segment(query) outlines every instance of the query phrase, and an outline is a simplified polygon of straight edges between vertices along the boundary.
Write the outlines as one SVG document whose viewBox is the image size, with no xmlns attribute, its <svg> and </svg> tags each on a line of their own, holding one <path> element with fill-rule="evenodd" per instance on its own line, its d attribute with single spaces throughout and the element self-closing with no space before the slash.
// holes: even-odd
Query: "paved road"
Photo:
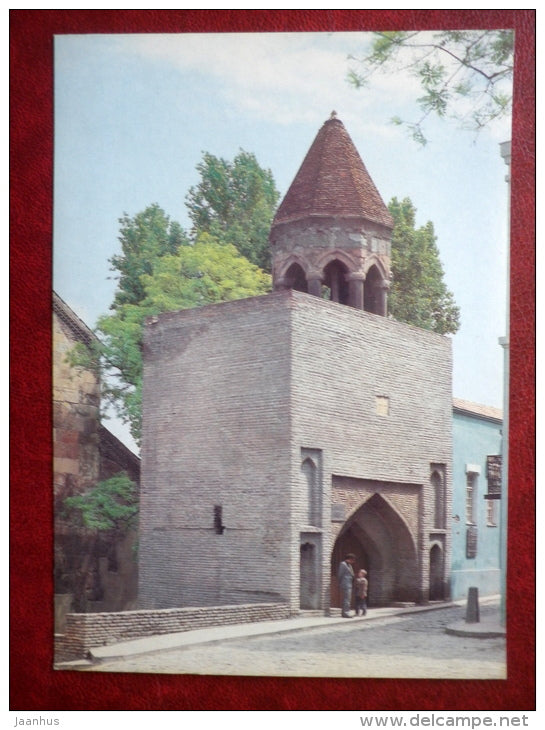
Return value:
<svg viewBox="0 0 545 730">
<path fill-rule="evenodd" d="M 92 667 L 90 671 L 263 676 L 368 677 L 477 679 L 502 679 L 506 677 L 505 654 L 505 638 L 488 639 L 453 636 L 445 633 L 445 627 L 463 619 L 463 610 L 456 607 L 403 616 L 392 616 L 370 621 L 347 622 L 330 628 L 310 629 L 294 633 L 232 639 L 217 643 L 165 650 L 119 660 L 108 661 Z M 481 610 L 481 620 L 485 620 L 497 608 L 484 606 Z"/>
</svg>

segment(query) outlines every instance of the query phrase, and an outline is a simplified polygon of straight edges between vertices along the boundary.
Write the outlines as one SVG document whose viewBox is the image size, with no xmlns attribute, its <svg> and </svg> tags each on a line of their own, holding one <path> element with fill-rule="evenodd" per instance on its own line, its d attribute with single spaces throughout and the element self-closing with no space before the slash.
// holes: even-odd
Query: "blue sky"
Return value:
<svg viewBox="0 0 545 730">
<path fill-rule="evenodd" d="M 281 195 L 286 192 L 321 125 L 334 109 L 347 129 L 386 204 L 393 197 L 410 197 L 417 208 L 417 224 L 433 221 L 447 284 L 461 309 L 461 330 L 452 338 L 454 361 L 453 397 L 502 407 L 503 355 L 497 340 L 506 332 L 507 172 L 498 144 L 510 138 L 509 120 L 503 120 L 478 136 L 461 130 L 452 122 L 431 119 L 427 127 L 429 142 L 423 149 L 409 139 L 405 130 L 388 123 L 394 114 L 412 120 L 420 116 L 413 101 L 420 93 L 415 79 L 403 73 L 375 77 L 367 88 L 357 91 L 346 82 L 350 54 L 362 56 L 369 41 L 369 34 L 352 33 L 270 34 L 106 35 L 56 36 L 55 49 L 54 289 L 91 328 L 100 314 L 107 312 L 115 290 L 108 261 L 118 251 L 119 218 L 125 213 L 132 215 L 157 202 L 171 218 L 189 227 L 184 201 L 189 188 L 199 182 L 196 168 L 204 151 L 231 160 L 241 148 L 255 154 L 261 166 L 271 170 Z M 110 421 L 107 426 L 131 446 L 125 430 Z"/>
</svg>

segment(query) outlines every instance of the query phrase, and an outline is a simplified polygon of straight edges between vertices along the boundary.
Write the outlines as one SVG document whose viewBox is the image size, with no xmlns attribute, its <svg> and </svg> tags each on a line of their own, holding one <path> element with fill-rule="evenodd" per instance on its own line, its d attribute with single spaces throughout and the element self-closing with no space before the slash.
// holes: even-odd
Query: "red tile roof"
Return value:
<svg viewBox="0 0 545 730">
<path fill-rule="evenodd" d="M 393 220 L 342 122 L 333 116 L 322 125 L 289 189 L 278 209 L 273 224 L 283 223 L 311 216 L 357 216 L 393 228 Z"/>
</svg>

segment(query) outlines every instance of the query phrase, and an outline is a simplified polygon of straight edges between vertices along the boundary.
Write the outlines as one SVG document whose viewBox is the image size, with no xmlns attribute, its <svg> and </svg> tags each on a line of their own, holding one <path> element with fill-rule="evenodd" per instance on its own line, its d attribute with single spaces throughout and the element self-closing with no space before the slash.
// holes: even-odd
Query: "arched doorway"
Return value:
<svg viewBox="0 0 545 730">
<path fill-rule="evenodd" d="M 416 602 L 418 598 L 418 563 L 415 543 L 405 522 L 396 510 L 379 494 L 375 493 L 347 520 L 337 538 L 332 553 L 332 561 L 331 606 L 340 606 L 336 575 L 339 563 L 347 552 L 353 552 L 356 556 L 355 569 L 363 568 L 367 570 L 369 583 L 368 602 L 370 606 L 378 606 L 389 605 L 394 602 Z"/>
<path fill-rule="evenodd" d="M 430 554 L 430 558 L 429 593 L 429 601 L 439 601 L 444 600 L 445 595 L 444 590 L 444 582 L 443 578 L 444 574 L 444 558 L 443 551 L 440 545 L 435 544 L 431 547 Z"/>
</svg>

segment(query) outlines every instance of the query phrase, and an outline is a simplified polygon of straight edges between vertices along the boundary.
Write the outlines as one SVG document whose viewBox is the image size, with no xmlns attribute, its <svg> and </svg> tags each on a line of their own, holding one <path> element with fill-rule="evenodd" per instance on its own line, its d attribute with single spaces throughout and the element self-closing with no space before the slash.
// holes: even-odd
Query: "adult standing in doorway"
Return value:
<svg viewBox="0 0 545 730">
<path fill-rule="evenodd" d="M 342 617 L 347 618 L 351 618 L 350 611 L 352 597 L 352 593 L 354 577 L 354 571 L 353 567 L 356 557 L 352 552 L 345 555 L 344 560 L 340 563 L 337 576 L 342 602 Z"/>
</svg>

